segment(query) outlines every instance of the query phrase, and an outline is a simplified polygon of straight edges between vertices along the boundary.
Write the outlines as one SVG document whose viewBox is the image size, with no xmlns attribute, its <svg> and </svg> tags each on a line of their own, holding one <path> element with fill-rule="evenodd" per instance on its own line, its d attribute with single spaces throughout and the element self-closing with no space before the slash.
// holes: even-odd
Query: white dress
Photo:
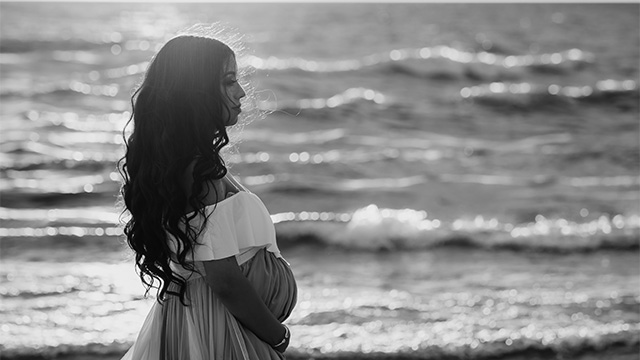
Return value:
<svg viewBox="0 0 640 360">
<path fill-rule="evenodd" d="M 243 273 L 254 287 L 272 313 L 281 321 L 287 319 L 296 303 L 297 291 L 296 283 L 288 263 L 282 258 L 276 242 L 274 226 L 266 208 L 258 196 L 247 191 L 241 191 L 205 209 L 210 216 L 192 254 L 197 273 L 189 271 L 172 262 L 172 269 L 187 278 L 186 294 L 188 306 L 183 306 L 178 297 L 169 295 L 164 304 L 154 303 L 134 344 L 122 359 L 127 360 L 186 360 L 232 360 L 236 359 L 247 360 L 284 359 L 283 355 L 274 350 L 244 326 L 230 313 L 205 282 L 203 261 L 218 259 L 235 256 Z M 171 284 L 169 290 L 178 291 L 178 285 Z M 175 253 L 175 241 L 170 241 L 170 246 Z M 195 219 L 191 221 L 198 228 L 200 223 Z"/>
</svg>

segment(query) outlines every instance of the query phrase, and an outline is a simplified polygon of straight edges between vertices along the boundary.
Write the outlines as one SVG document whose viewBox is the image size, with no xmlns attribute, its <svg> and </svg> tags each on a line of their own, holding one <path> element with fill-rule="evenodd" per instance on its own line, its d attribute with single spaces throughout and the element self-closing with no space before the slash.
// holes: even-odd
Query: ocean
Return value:
<svg viewBox="0 0 640 360">
<path fill-rule="evenodd" d="M 640 359 L 640 4 L 372 4 L 26 3 L 2 1 L 0 5 L 0 347 L 2 359 L 118 359 L 132 343 L 154 299 L 145 295 L 122 235 L 118 202 L 119 178 L 115 163 L 123 154 L 122 132 L 130 115 L 130 96 L 156 49 L 179 31 L 196 23 L 222 22 L 244 36 L 246 50 L 237 58 L 246 74 L 240 81 L 251 86 L 253 110 L 233 132 L 234 145 L 227 155 L 231 173 L 264 201 L 276 225 L 279 247 L 292 267 L 299 286 L 299 301 L 288 323 L 293 335 L 287 356 L 293 359 Z"/>
</svg>

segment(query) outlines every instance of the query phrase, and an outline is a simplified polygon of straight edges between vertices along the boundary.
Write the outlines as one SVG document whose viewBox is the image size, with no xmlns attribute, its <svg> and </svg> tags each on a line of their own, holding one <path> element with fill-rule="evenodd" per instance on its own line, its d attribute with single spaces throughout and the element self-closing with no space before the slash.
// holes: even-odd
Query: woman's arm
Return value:
<svg viewBox="0 0 640 360">
<path fill-rule="evenodd" d="M 204 262 L 206 282 L 234 317 L 266 343 L 273 346 L 281 342 L 285 335 L 286 329 L 267 307 L 248 280 L 242 273 L 234 256 L 223 259 Z M 286 343 L 276 349 L 282 353 L 288 345 L 288 340 Z"/>
</svg>

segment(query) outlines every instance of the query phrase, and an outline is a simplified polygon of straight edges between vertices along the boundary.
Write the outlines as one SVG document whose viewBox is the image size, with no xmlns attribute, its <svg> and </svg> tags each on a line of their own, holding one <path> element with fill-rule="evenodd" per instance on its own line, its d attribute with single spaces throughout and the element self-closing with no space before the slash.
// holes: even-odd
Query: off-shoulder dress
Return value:
<svg viewBox="0 0 640 360">
<path fill-rule="evenodd" d="M 297 289 L 294 277 L 288 263 L 283 258 L 276 243 L 275 230 L 268 211 L 257 195 L 244 189 L 205 209 L 210 215 L 193 251 L 193 260 L 197 272 L 188 271 L 177 263 L 171 264 L 173 270 L 187 279 L 186 295 L 188 300 L 188 306 L 183 305 L 177 296 L 170 296 L 162 304 L 155 302 L 146 318 L 135 342 L 122 359 L 127 360 L 176 360 L 180 359 L 201 360 L 255 360 L 284 359 L 283 355 L 273 349 L 240 323 L 225 307 L 205 281 L 203 261 L 235 257 L 243 273 L 254 287 L 272 313 L 282 322 L 289 317 L 296 303 Z M 175 251 L 177 246 L 172 239 L 169 246 Z M 177 285 L 173 284 L 171 290 L 178 290 Z M 193 223 L 198 226 L 198 221 L 194 218 Z"/>
</svg>

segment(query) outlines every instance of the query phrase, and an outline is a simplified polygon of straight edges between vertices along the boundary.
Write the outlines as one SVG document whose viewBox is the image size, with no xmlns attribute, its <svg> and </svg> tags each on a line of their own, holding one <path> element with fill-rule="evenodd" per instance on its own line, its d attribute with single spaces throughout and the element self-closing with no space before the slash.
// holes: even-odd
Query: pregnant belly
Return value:
<svg viewBox="0 0 640 360">
<path fill-rule="evenodd" d="M 276 257 L 274 254 L 264 249 L 262 249 L 249 260 L 240 266 L 244 274 L 254 287 L 267 306 L 276 317 L 282 322 L 289 317 L 297 301 L 297 286 L 292 272 L 289 266 L 284 259 Z"/>
</svg>

